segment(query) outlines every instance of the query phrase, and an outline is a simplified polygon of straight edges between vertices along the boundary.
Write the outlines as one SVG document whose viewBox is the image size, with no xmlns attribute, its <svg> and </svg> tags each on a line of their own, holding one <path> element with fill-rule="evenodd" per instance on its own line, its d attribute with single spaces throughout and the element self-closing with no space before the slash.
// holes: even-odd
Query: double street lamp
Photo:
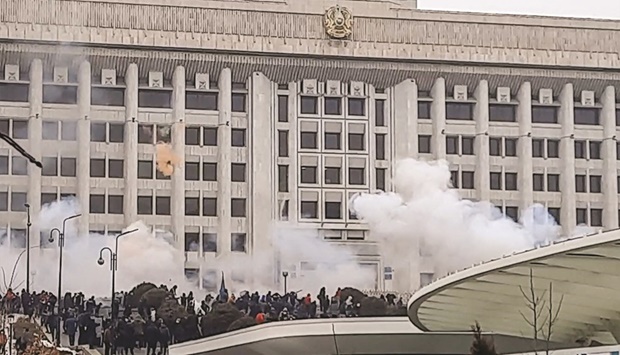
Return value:
<svg viewBox="0 0 620 355">
<path fill-rule="evenodd" d="M 66 224 L 67 221 L 81 216 L 81 214 L 75 214 L 77 215 L 70 216 L 64 219 L 62 225 L 62 231 L 57 228 L 54 228 L 50 231 L 49 242 L 52 243 L 54 242 L 54 232 L 56 231 L 58 234 L 59 258 L 59 271 L 58 278 L 57 301 L 57 316 L 58 318 L 57 323 L 56 340 L 57 346 L 61 346 L 60 342 L 61 316 L 60 318 L 61 308 L 60 304 L 61 300 L 62 271 L 63 265 L 63 252 L 65 236 Z"/>
<path fill-rule="evenodd" d="M 27 211 L 27 222 L 26 245 L 26 291 L 29 295 L 30 293 L 30 230 L 32 223 L 31 225 L 30 210 L 30 206 L 27 202 L 24 206 L 26 207 Z"/>
<path fill-rule="evenodd" d="M 98 262 L 99 265 L 104 265 L 105 261 L 103 258 L 104 251 L 108 251 L 110 256 L 110 268 L 112 276 L 111 287 L 111 317 L 112 323 L 118 315 L 118 311 L 119 310 L 115 311 L 115 284 L 118 259 L 118 242 L 119 238 L 125 235 L 138 231 L 138 229 L 134 229 L 132 230 L 126 231 L 120 234 L 115 237 L 115 246 L 113 251 L 110 247 L 103 247 L 100 251 Z"/>
</svg>

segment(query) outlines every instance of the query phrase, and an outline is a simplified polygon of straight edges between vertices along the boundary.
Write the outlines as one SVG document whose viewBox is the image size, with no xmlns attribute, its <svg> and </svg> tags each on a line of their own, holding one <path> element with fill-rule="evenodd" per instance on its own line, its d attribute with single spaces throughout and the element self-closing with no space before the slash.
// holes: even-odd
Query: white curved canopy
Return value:
<svg viewBox="0 0 620 355">
<path fill-rule="evenodd" d="M 548 313 L 549 289 L 552 284 L 552 305 L 556 309 L 562 299 L 562 305 L 553 328 L 551 339 L 558 342 L 569 343 L 586 340 L 594 340 L 604 344 L 618 344 L 620 339 L 620 229 L 572 239 L 489 262 L 444 277 L 416 292 L 409 301 L 408 314 L 413 324 L 425 331 L 461 331 L 469 329 L 477 320 L 484 330 L 508 335 L 534 337 L 532 322 L 533 312 L 527 307 L 532 304 L 527 301 L 522 292 L 531 297 L 531 281 L 536 296 L 544 299 L 538 323 L 541 324 Z"/>
</svg>

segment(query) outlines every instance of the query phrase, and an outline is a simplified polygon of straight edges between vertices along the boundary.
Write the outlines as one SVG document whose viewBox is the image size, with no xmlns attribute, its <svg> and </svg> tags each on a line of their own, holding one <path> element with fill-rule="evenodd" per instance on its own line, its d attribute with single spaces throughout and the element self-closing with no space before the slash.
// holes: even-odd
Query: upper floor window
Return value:
<svg viewBox="0 0 620 355">
<path fill-rule="evenodd" d="M 554 124 L 558 124 L 558 107 L 554 106 L 532 106 L 532 123 Z"/>
<path fill-rule="evenodd" d="M 600 125 L 600 109 L 596 108 L 586 107 L 576 107 L 574 110 L 574 123 L 581 125 Z"/>
</svg>

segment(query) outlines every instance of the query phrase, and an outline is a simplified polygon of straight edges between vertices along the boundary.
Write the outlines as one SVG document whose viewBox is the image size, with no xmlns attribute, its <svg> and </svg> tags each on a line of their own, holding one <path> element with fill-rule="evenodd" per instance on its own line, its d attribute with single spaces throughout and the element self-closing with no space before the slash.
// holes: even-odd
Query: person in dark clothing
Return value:
<svg viewBox="0 0 620 355">
<path fill-rule="evenodd" d="M 156 355 L 156 351 L 158 342 L 160 337 L 160 332 L 157 326 L 150 321 L 145 330 L 145 339 L 147 347 L 146 355 Z"/>
<path fill-rule="evenodd" d="M 116 338 L 116 333 L 114 328 L 113 328 L 111 324 L 105 331 L 103 337 L 105 355 L 116 355 L 116 350 L 115 346 Z"/>
<path fill-rule="evenodd" d="M 160 332 L 159 338 L 160 350 L 160 354 L 163 355 L 167 355 L 168 353 L 168 348 L 170 343 L 171 337 L 170 331 L 169 330 L 167 326 L 162 322 L 160 322 L 159 332 Z"/>
<path fill-rule="evenodd" d="M 64 325 L 64 331 L 67 335 L 69 339 L 69 345 L 74 347 L 75 343 L 75 337 L 77 332 L 78 326 L 78 322 L 76 318 L 75 318 L 73 314 L 70 314 L 68 318 L 65 320 Z"/>
</svg>

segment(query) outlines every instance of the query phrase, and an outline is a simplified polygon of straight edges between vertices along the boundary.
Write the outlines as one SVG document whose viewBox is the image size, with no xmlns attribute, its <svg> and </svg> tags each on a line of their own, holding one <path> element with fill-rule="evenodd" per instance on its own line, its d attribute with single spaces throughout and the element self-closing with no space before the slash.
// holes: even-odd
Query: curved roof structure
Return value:
<svg viewBox="0 0 620 355">
<path fill-rule="evenodd" d="M 541 324 L 548 314 L 548 304 L 553 304 L 553 314 L 562 302 L 551 336 L 552 340 L 565 343 L 571 343 L 592 340 L 605 344 L 619 344 L 620 336 L 620 229 L 571 239 L 547 246 L 502 258 L 454 273 L 438 280 L 416 292 L 410 300 L 408 307 L 408 315 L 412 322 L 423 331 L 461 331 L 469 329 L 477 320 L 484 330 L 509 335 L 534 337 L 532 304 L 526 298 L 532 299 L 532 290 L 540 310 L 537 323 Z"/>
</svg>

